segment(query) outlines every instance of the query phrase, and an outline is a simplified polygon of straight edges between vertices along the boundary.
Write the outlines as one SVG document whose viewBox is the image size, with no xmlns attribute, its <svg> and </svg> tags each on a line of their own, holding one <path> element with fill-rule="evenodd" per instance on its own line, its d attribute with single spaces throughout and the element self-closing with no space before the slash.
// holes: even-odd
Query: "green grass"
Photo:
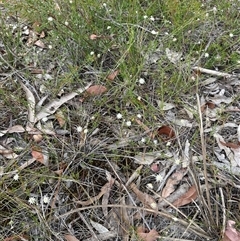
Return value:
<svg viewBox="0 0 240 241">
<path fill-rule="evenodd" d="M 54 116 L 49 121 L 53 129 L 65 129 L 68 134 L 53 136 L 45 135 L 40 143 L 34 143 L 30 133 L 7 133 L 6 138 L 13 138 L 13 142 L 9 145 L 14 148 L 21 146 L 18 157 L 10 166 L 4 156 L 0 161 L 5 173 L 13 171 L 25 161 L 31 158 L 31 149 L 37 147 L 45 150 L 49 156 L 49 167 L 36 162 L 19 172 L 19 180 L 15 180 L 10 176 L 4 175 L 0 180 L 2 191 L 0 195 L 0 214 L 1 224 L 0 236 L 7 238 L 16 235 L 24 235 L 30 240 L 63 240 L 64 234 L 75 231 L 75 235 L 81 240 L 86 239 L 90 234 L 81 218 L 76 215 L 69 216 L 63 225 L 55 218 L 54 213 L 65 212 L 78 207 L 72 200 L 83 200 L 98 194 L 106 182 L 105 169 L 114 174 L 109 162 L 118 164 L 125 176 L 126 181 L 138 166 L 130 158 L 143 151 L 150 152 L 164 148 L 175 151 L 184 148 L 185 140 L 189 139 L 196 152 L 201 152 L 198 127 L 180 129 L 179 142 L 168 147 L 158 139 L 157 147 L 147 135 L 147 143 L 141 143 L 140 139 L 131 141 L 131 144 L 111 151 L 105 146 L 115 143 L 134 134 L 141 135 L 145 129 L 135 122 L 137 114 L 143 115 L 141 121 L 151 129 L 170 123 L 168 112 L 161 110 L 160 102 L 167 102 L 177 105 L 173 112 L 177 118 L 186 118 L 187 114 L 179 110 L 196 106 L 196 97 L 199 82 L 206 78 L 202 76 L 193 79 L 192 67 L 196 65 L 213 70 L 217 68 L 226 73 L 239 68 L 239 12 L 237 8 L 238 1 L 219 1 L 213 0 L 208 2 L 195 0 L 149 1 L 140 0 L 124 1 L 110 0 L 105 2 L 93 0 L 85 1 L 54 1 L 27 0 L 23 1 L 10 1 L 0 4 L 3 10 L 0 15 L 0 51 L 2 55 L 0 62 L 1 81 L 0 86 L 1 127 L 6 130 L 10 125 L 27 125 L 27 102 L 24 92 L 18 82 L 19 76 L 25 78 L 38 101 L 44 96 L 49 95 L 44 104 L 58 96 L 60 92 L 69 93 L 91 81 L 95 84 L 107 86 L 108 91 L 102 95 L 90 97 L 83 95 L 85 99 L 82 104 L 77 98 L 61 107 L 66 123 L 61 127 Z M 220 213 L 217 228 L 208 232 L 207 214 L 203 213 L 199 214 L 196 223 L 214 239 L 221 230 L 222 213 L 213 207 L 215 215 Z M 23 33 L 27 28 L 32 31 L 46 34 L 41 40 L 46 45 L 43 49 L 28 43 L 29 35 Z M 31 205 L 27 202 L 33 194 L 37 195 L 39 203 L 44 194 L 55 199 L 56 205 Z M 90 209 L 84 213 L 86 219 L 90 218 L 103 224 L 101 210 Z M 176 64 L 170 62 L 166 55 L 166 48 L 182 54 L 182 59 Z M 43 73 L 51 75 L 52 79 L 38 78 L 31 69 L 41 69 Z M 124 190 L 115 188 L 111 203 L 115 201 Z M 237 221 L 237 215 L 230 206 L 228 211 L 229 219 Z M 119 70 L 118 76 L 112 81 L 107 80 L 107 76 L 115 70 Z M 58 176 L 53 172 L 65 165 L 64 175 Z M 142 174 L 144 183 L 149 180 L 149 167 Z M 87 135 L 77 132 L 78 125 L 88 129 Z M 183 207 L 183 212 L 191 219 L 195 213 Z M 224 122 L 226 117 L 222 116 L 214 125 Z M 91 34 L 95 34 L 100 37 L 91 41 Z M 146 83 L 141 85 L 137 80 L 144 78 Z M 123 119 L 115 118 L 118 113 L 123 114 Z M 133 122 L 130 128 L 123 120 Z M 198 114 L 194 112 L 194 120 L 198 121 Z M 195 236 L 191 233 L 192 237 L 201 240 L 200 236 Z M 131 223 L 130 232 L 136 223 Z M 202 163 L 198 163 L 198 168 L 202 169 Z M 212 154 L 212 146 L 208 150 Z M 71 222 L 72 229 L 67 226 Z M 209 175 L 214 171 L 209 169 Z M 193 210 L 198 210 L 194 205 Z"/>
</svg>

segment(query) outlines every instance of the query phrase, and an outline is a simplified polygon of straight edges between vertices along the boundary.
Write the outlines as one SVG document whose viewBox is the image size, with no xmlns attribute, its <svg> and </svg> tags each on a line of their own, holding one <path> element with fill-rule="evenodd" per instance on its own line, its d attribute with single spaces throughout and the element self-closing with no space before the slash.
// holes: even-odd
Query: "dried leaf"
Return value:
<svg viewBox="0 0 240 241">
<path fill-rule="evenodd" d="M 65 125 L 66 121 L 65 117 L 62 111 L 60 110 L 58 111 L 57 112 L 55 115 L 56 118 L 61 128 L 62 127 Z"/>
<path fill-rule="evenodd" d="M 166 48 L 165 52 L 167 57 L 171 63 L 172 62 L 174 64 L 178 63 L 180 61 L 182 54 L 183 53 L 173 51 L 167 48 Z"/>
<path fill-rule="evenodd" d="M 32 150 L 31 154 L 33 158 L 34 158 L 39 162 L 46 166 L 48 166 L 49 162 L 49 157 L 47 152 L 43 152 L 42 150 L 39 150 L 39 148 L 33 147 Z"/>
<path fill-rule="evenodd" d="M 93 220 L 90 219 L 90 222 L 93 227 L 93 229 L 94 227 L 97 232 L 98 230 L 98 233 L 101 233 L 99 234 L 109 232 L 109 230 L 102 225 L 98 223 L 93 221 Z"/>
<path fill-rule="evenodd" d="M 160 236 L 156 230 L 154 229 L 153 229 L 148 232 L 146 232 L 146 229 L 142 227 L 138 227 L 137 230 L 137 234 L 140 239 L 144 241 L 156 241 L 159 237 Z"/>
<path fill-rule="evenodd" d="M 90 37 L 91 40 L 95 40 L 102 37 L 100 36 L 102 35 L 91 34 Z"/>
<path fill-rule="evenodd" d="M 223 240 L 221 241 L 240 241 L 240 232 L 236 230 L 234 226 L 235 226 L 235 222 L 231 220 L 228 220 L 227 225 L 226 231 L 225 231 Z"/>
<path fill-rule="evenodd" d="M 179 184 L 179 183 L 182 179 L 186 173 L 186 170 L 184 169 L 179 169 L 181 170 L 177 170 L 175 173 L 174 172 L 168 180 L 165 187 L 163 189 L 162 193 L 162 197 L 166 198 L 167 197 L 173 192 L 174 192 L 175 188 L 176 188 L 175 186 Z"/>
<path fill-rule="evenodd" d="M 95 96 L 100 95 L 106 92 L 107 90 L 108 89 L 104 86 L 100 85 L 92 85 L 94 86 L 90 86 L 87 90 L 86 88 L 86 92 L 90 95 Z"/>
<path fill-rule="evenodd" d="M 33 44 L 36 46 L 41 48 L 45 48 L 45 44 L 40 40 L 38 40 Z"/>
<path fill-rule="evenodd" d="M 107 77 L 108 80 L 113 81 L 115 79 L 119 72 L 119 70 L 118 70 L 111 72 Z"/>
<path fill-rule="evenodd" d="M 75 236 L 68 234 L 66 235 L 64 235 L 64 236 L 66 240 L 67 241 L 78 241 L 80 240 L 75 237 Z"/>
<path fill-rule="evenodd" d="M 146 193 L 141 192 L 134 183 L 131 183 L 130 186 L 133 191 L 136 195 L 139 200 L 146 206 L 157 211 L 158 209 L 156 201 L 151 196 Z"/>
<path fill-rule="evenodd" d="M 172 203 L 175 207 L 179 207 L 187 204 L 190 203 L 197 198 L 197 194 L 198 196 L 197 190 L 195 185 L 194 185 L 192 186 L 191 186 L 189 190 L 183 195 L 174 202 Z"/>
<path fill-rule="evenodd" d="M 167 126 L 163 126 L 159 128 L 158 131 L 158 135 L 165 141 L 167 141 L 171 139 L 175 139 L 176 136 L 174 131 L 171 127 Z"/>
</svg>

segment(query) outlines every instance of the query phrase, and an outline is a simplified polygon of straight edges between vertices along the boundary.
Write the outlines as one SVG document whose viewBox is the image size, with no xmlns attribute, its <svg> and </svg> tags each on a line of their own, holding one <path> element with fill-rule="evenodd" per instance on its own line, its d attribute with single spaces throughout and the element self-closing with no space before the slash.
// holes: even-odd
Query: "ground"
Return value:
<svg viewBox="0 0 240 241">
<path fill-rule="evenodd" d="M 240 124 L 240 1 L 192 0 L 147 1 L 143 0 L 121 1 L 72 0 L 68 1 L 12 0 L 0 2 L 0 115 L 0 234 L 1 240 L 82 240 L 86 241 L 93 240 L 221 240 L 240 241 L 240 211 Z"/>
</svg>

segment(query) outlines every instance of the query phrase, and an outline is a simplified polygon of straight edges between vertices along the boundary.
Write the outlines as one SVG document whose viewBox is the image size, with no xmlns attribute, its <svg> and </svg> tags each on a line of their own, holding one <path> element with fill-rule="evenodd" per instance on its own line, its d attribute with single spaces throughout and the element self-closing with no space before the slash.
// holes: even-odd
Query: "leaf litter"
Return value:
<svg viewBox="0 0 240 241">
<path fill-rule="evenodd" d="M 69 212 L 70 204 L 61 203 L 60 182 L 64 182 L 64 186 L 73 187 L 73 191 L 64 198 L 77 205 L 71 206 L 72 210 L 82 207 L 86 208 L 91 205 L 100 211 L 93 219 L 86 215 L 86 223 L 91 224 L 92 228 L 85 224 L 90 230 L 94 229 L 96 234 L 80 240 L 106 240 L 121 234 L 124 240 L 128 240 L 132 234 L 131 227 L 135 228 L 137 236 L 143 240 L 153 241 L 165 235 L 156 230 L 162 230 L 162 222 L 173 220 L 172 228 L 179 227 L 185 217 L 180 208 L 189 204 L 189 209 L 194 213 L 198 207 L 193 206 L 199 201 L 198 196 L 202 191 L 197 189 L 204 183 L 201 167 L 203 158 L 199 151 L 199 146 L 195 142 L 197 137 L 187 139 L 186 135 L 198 133 L 197 126 L 195 102 L 190 105 L 181 106 L 155 98 L 160 112 L 165 113 L 161 116 L 157 114 L 151 121 L 141 120 L 131 117 L 136 126 L 129 132 L 111 116 L 113 111 L 115 117 L 116 109 L 91 111 L 88 106 L 94 106 L 93 96 L 100 97 L 110 89 L 103 85 L 92 82 L 85 84 L 83 88 L 75 88 L 67 94 L 63 91 L 55 99 L 49 100 L 48 95 L 40 99 L 26 80 L 18 81 L 25 93 L 28 109 L 24 124 L 20 125 L 11 125 L 0 132 L 1 137 L 8 141 L 10 137 L 17 135 L 22 138 L 24 133 L 27 137 L 27 142 L 34 139 L 35 143 L 30 152 L 32 158 L 28 156 L 23 162 L 17 162 L 17 166 L 10 172 L 1 172 L 1 176 L 9 177 L 21 171 L 32 170 L 34 161 L 48 168 L 63 179 L 54 184 L 56 201 L 60 207 L 56 214 Z M 209 165 L 213 165 L 218 168 L 219 173 L 213 178 L 221 178 L 224 174 L 240 176 L 236 171 L 239 166 L 239 126 L 230 122 L 225 123 L 230 128 L 237 129 L 237 134 L 229 140 L 229 135 L 219 134 L 223 127 L 221 118 L 223 111 L 240 110 L 233 105 L 237 96 L 228 92 L 233 86 L 238 86 L 239 82 L 234 74 L 193 66 L 193 70 L 202 74 L 200 81 L 202 99 L 201 106 L 207 143 L 211 143 L 210 139 L 215 142 L 214 153 L 209 159 L 213 159 Z M 163 49 L 159 46 L 156 51 L 148 56 L 147 64 L 154 64 L 161 60 L 162 55 L 180 71 L 181 62 L 185 53 L 174 51 L 169 48 Z M 62 129 L 69 128 L 68 118 L 61 109 L 78 113 L 75 124 L 80 125 L 90 123 L 91 130 L 90 134 L 68 130 L 61 135 L 56 125 Z M 46 49 L 45 43 L 41 39 L 46 37 L 45 32 L 25 29 L 26 44 L 29 48 L 35 46 L 39 48 Z M 56 145 L 58 150 L 65 152 L 60 163 L 66 163 L 62 165 L 54 163 L 56 154 L 51 148 L 43 149 L 48 138 L 57 138 L 53 141 L 59 141 L 62 145 Z M 16 144 L 7 146 L 1 145 L 0 153 L 2 157 L 11 160 L 19 160 Z M 235 222 L 229 219 L 223 240 L 238 240 L 240 234 L 234 227 Z M 177 217 L 163 219 L 164 215 L 159 214 L 159 210 L 169 211 L 169 203 L 179 209 L 179 213 L 174 213 Z M 191 227 L 192 219 L 185 223 L 186 232 L 191 230 L 202 238 L 207 236 L 208 229 L 202 232 Z M 44 69 L 36 67 L 30 71 L 33 75 L 39 73 L 44 80 L 52 81 L 52 75 L 45 76 Z M 110 81 L 118 80 L 119 70 L 115 66 L 113 71 L 107 71 L 106 79 Z M 75 97 L 83 94 L 83 102 L 76 102 L 77 109 L 70 109 L 68 105 Z M 112 38 L 107 35 L 99 35 L 93 34 L 88 37 L 95 42 Z M 107 159 L 112 159 L 108 162 L 115 162 L 116 173 L 105 171 L 110 167 L 102 161 Z M 126 109 L 127 114 L 136 115 L 129 104 L 120 108 Z M 76 235 L 64 234 L 66 240 L 79 240 Z M 71 177 L 76 174 L 74 169 L 80 166 L 80 173 L 76 180 Z M 93 142 L 92 133 L 100 133 L 97 142 Z M 73 140 L 79 138 L 76 145 L 69 145 L 66 140 Z M 74 222 L 73 220 L 67 233 L 74 233 Z M 100 122 L 97 132 L 95 127 L 94 117 Z M 218 83 L 223 81 L 222 77 L 230 81 L 225 85 Z M 142 112 L 147 111 L 143 100 L 141 107 Z M 196 180 L 192 174 L 193 170 L 198 170 Z M 92 180 L 91 185 L 85 182 L 86 177 Z M 148 228 L 137 226 L 140 221 Z M 152 188 L 150 193 L 146 186 L 147 182 Z M 102 220 L 110 217 L 111 222 L 107 223 Z M 147 142 L 141 142 L 142 138 L 148 137 Z M 57 3 L 56 8 L 61 13 L 61 8 Z M 151 144 L 153 140 L 157 143 L 157 147 Z M 121 205 L 118 209 L 113 205 Z M 88 170 L 94 176 L 89 176 Z M 43 95 L 48 92 L 40 91 Z M 104 118 L 107 114 L 111 118 Z M 238 139 L 235 143 L 232 138 Z M 73 219 L 69 213 L 68 218 Z M 133 219 L 138 215 L 139 219 Z M 93 155 L 96 150 L 97 156 Z M 49 183 L 53 181 L 49 178 Z M 81 158 L 77 159 L 78 154 Z"/>
</svg>

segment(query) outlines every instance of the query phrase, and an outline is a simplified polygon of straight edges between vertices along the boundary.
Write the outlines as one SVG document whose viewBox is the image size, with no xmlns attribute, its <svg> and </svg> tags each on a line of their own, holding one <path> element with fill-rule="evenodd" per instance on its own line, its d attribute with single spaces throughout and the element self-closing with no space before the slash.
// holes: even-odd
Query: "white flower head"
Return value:
<svg viewBox="0 0 240 241">
<path fill-rule="evenodd" d="M 67 26 L 69 25 L 69 22 L 67 21 L 66 20 L 64 24 Z"/>
<path fill-rule="evenodd" d="M 111 26 L 107 26 L 107 30 L 111 29 Z"/>
<path fill-rule="evenodd" d="M 142 85 L 146 83 L 145 79 L 144 78 L 140 78 L 138 81 L 140 85 L 141 84 Z"/>
<path fill-rule="evenodd" d="M 90 55 L 94 55 L 94 51 L 92 51 L 91 50 Z"/>
<path fill-rule="evenodd" d="M 151 34 L 156 35 L 158 34 L 158 32 L 154 30 L 153 31 L 152 29 Z"/>
<path fill-rule="evenodd" d="M 46 195 L 44 195 L 43 198 L 43 203 L 48 204 L 50 202 L 50 198 Z"/>
<path fill-rule="evenodd" d="M 116 116 L 117 119 L 122 119 L 122 114 L 120 113 L 119 112 Z"/>
<path fill-rule="evenodd" d="M 77 126 L 77 132 L 82 132 L 83 130 L 84 129 L 80 126 Z"/>
<path fill-rule="evenodd" d="M 146 185 L 148 189 L 153 189 L 153 184 L 151 183 L 149 183 Z"/>
<path fill-rule="evenodd" d="M 28 201 L 30 204 L 35 204 L 36 203 L 36 199 L 34 197 L 30 197 Z"/>
<path fill-rule="evenodd" d="M 143 18 L 146 19 L 149 17 L 146 15 L 144 15 Z"/>
<path fill-rule="evenodd" d="M 53 21 L 53 18 L 52 17 L 48 17 L 48 21 L 51 22 Z"/>
<path fill-rule="evenodd" d="M 142 117 L 142 115 L 141 114 L 137 114 L 137 118 L 141 119 Z"/>
<path fill-rule="evenodd" d="M 86 129 L 88 128 L 84 129 L 83 133 L 84 131 L 84 134 L 86 134 L 88 133 L 88 129 Z"/>
<path fill-rule="evenodd" d="M 176 42 L 177 40 L 177 38 L 173 38 L 173 40 L 171 41 Z"/>
<path fill-rule="evenodd" d="M 142 99 L 140 95 L 139 97 L 138 95 L 137 100 L 141 101 L 141 99 Z"/>
<path fill-rule="evenodd" d="M 233 33 L 230 33 L 229 36 L 230 38 L 234 37 Z"/>
<path fill-rule="evenodd" d="M 208 58 L 210 56 L 208 55 L 210 54 L 206 53 L 204 54 L 205 58 Z"/>
<path fill-rule="evenodd" d="M 53 48 L 52 45 L 48 45 L 48 48 L 51 49 Z"/>
<path fill-rule="evenodd" d="M 142 143 L 145 143 L 146 142 L 146 138 L 143 137 L 141 140 Z"/>
<path fill-rule="evenodd" d="M 130 127 L 132 123 L 130 122 L 132 121 L 127 121 L 126 124 L 126 126 Z"/>
<path fill-rule="evenodd" d="M 19 176 L 17 172 L 13 177 L 13 178 L 16 182 L 19 178 Z"/>
<path fill-rule="evenodd" d="M 157 182 L 161 182 L 163 180 L 163 176 L 160 174 L 159 174 L 155 176 Z"/>
<path fill-rule="evenodd" d="M 155 18 L 152 16 L 150 16 L 150 20 L 153 21 L 155 21 Z"/>
<path fill-rule="evenodd" d="M 101 4 L 104 6 L 102 7 L 107 7 L 107 4 L 105 3 Z"/>
<path fill-rule="evenodd" d="M 158 143 L 159 142 L 155 139 L 154 138 L 153 142 L 156 146 Z"/>
</svg>

